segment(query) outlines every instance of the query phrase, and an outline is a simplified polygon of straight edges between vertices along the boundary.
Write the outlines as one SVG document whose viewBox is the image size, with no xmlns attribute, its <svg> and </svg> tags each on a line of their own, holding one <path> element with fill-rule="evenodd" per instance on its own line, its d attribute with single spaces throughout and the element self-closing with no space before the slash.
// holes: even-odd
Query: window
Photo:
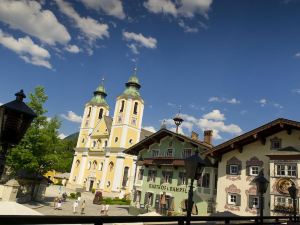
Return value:
<svg viewBox="0 0 300 225">
<path fill-rule="evenodd" d="M 107 139 L 106 141 L 105 139 L 105 147 L 107 147 L 108 143 Z"/>
<path fill-rule="evenodd" d="M 101 108 L 99 112 L 98 119 L 102 119 L 103 115 L 103 108 Z"/>
<path fill-rule="evenodd" d="M 133 117 L 131 121 L 131 124 L 135 126 L 136 124 L 136 120 L 137 122 L 136 118 Z"/>
<path fill-rule="evenodd" d="M 167 149 L 166 156 L 167 157 L 173 157 L 173 149 Z"/>
<path fill-rule="evenodd" d="M 93 161 L 93 169 L 95 170 L 97 167 L 97 161 L 95 161 L 97 160 Z"/>
<path fill-rule="evenodd" d="M 80 160 L 77 160 L 76 163 L 76 167 L 79 167 L 80 163 Z"/>
<path fill-rule="evenodd" d="M 280 139 L 276 137 L 270 140 L 271 142 L 271 148 L 272 150 L 276 149 L 280 149 L 281 147 L 281 139 Z"/>
<path fill-rule="evenodd" d="M 90 117 L 91 113 L 91 106 L 90 108 L 89 106 L 88 111 L 87 117 Z"/>
<path fill-rule="evenodd" d="M 249 195 L 249 207 L 250 209 L 255 208 L 259 208 L 259 197 L 254 195 Z"/>
<path fill-rule="evenodd" d="M 120 110 L 120 112 L 123 112 L 124 110 L 125 101 L 123 100 L 122 99 Z"/>
<path fill-rule="evenodd" d="M 259 173 L 259 166 L 251 166 L 250 169 L 250 175 L 255 176 L 257 176 Z"/>
<path fill-rule="evenodd" d="M 132 138 L 131 140 L 130 138 L 129 143 L 132 144 L 133 142 Z"/>
<path fill-rule="evenodd" d="M 162 171 L 163 178 L 162 179 L 162 183 L 170 183 L 171 185 L 172 181 L 172 178 L 173 172 L 169 171 Z"/>
<path fill-rule="evenodd" d="M 191 156 L 191 149 L 184 149 L 182 154 L 182 158 L 186 158 L 190 156 Z"/>
<path fill-rule="evenodd" d="M 227 204 L 236 206 L 240 206 L 241 204 L 241 196 L 239 194 L 233 193 L 228 193 L 227 200 Z"/>
<path fill-rule="evenodd" d="M 138 180 L 143 180 L 143 176 L 144 170 L 143 169 L 139 169 L 138 178 Z"/>
<path fill-rule="evenodd" d="M 295 164 L 285 165 L 281 164 L 277 164 L 276 167 L 276 175 L 279 176 L 283 176 L 296 177 L 297 175 L 297 166 Z"/>
<path fill-rule="evenodd" d="M 90 170 L 91 166 L 91 161 L 89 161 L 88 164 L 88 168 L 86 169 Z"/>
<path fill-rule="evenodd" d="M 110 181 L 107 181 L 107 185 L 105 186 L 110 187 Z"/>
<path fill-rule="evenodd" d="M 103 169 L 103 163 L 102 161 L 99 165 L 99 171 L 102 171 Z"/>
<path fill-rule="evenodd" d="M 148 177 L 147 181 L 155 182 L 156 175 L 156 171 L 153 170 L 149 170 L 148 173 Z"/>
<path fill-rule="evenodd" d="M 158 157 L 159 155 L 159 150 L 152 150 L 152 157 Z"/>
<path fill-rule="evenodd" d="M 113 170 L 114 164 L 113 162 L 110 162 L 109 165 L 110 172 Z"/>
<path fill-rule="evenodd" d="M 118 123 L 121 123 L 122 121 L 122 115 L 119 115 L 118 118 Z"/>
<path fill-rule="evenodd" d="M 85 139 L 83 137 L 82 139 L 82 143 L 84 143 Z"/>
<path fill-rule="evenodd" d="M 230 169 L 229 173 L 232 175 L 237 175 L 238 173 L 238 165 L 230 165 Z"/>
<path fill-rule="evenodd" d="M 228 204 L 236 205 L 237 201 L 237 195 L 235 194 L 229 194 L 228 197 Z"/>
<path fill-rule="evenodd" d="M 122 186 L 125 187 L 127 186 L 128 177 L 129 173 L 129 167 L 125 167 L 124 170 L 123 178 L 122 182 Z"/>
<path fill-rule="evenodd" d="M 115 143 L 118 142 L 118 137 L 115 137 Z"/>
<path fill-rule="evenodd" d="M 205 188 L 209 188 L 210 184 L 210 174 L 209 173 L 205 173 L 202 177 L 202 185 L 201 186 Z"/>
<path fill-rule="evenodd" d="M 169 147 L 172 147 L 173 146 L 173 142 L 171 140 L 169 143 Z"/>
<path fill-rule="evenodd" d="M 178 186 L 179 185 L 185 185 L 186 183 L 186 173 L 184 172 L 179 172 Z"/>
<path fill-rule="evenodd" d="M 96 141 L 93 141 L 93 148 L 97 147 L 96 146 Z"/>
<path fill-rule="evenodd" d="M 134 109 L 133 114 L 137 115 L 138 107 L 138 102 L 135 102 L 134 107 Z"/>
</svg>

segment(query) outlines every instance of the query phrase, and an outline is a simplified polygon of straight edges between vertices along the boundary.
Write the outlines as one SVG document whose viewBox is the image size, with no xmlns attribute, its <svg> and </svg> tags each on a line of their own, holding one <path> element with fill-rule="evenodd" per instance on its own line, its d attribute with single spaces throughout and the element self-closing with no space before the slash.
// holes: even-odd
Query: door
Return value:
<svg viewBox="0 0 300 225">
<path fill-rule="evenodd" d="M 94 182 L 94 180 L 91 180 L 90 182 L 89 191 L 92 191 Z"/>
</svg>

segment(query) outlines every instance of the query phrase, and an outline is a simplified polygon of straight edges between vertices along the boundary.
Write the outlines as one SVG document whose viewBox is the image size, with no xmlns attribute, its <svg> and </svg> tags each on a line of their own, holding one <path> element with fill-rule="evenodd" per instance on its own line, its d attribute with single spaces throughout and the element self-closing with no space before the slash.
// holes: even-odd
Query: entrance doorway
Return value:
<svg viewBox="0 0 300 225">
<path fill-rule="evenodd" d="M 92 191 L 94 182 L 94 180 L 90 180 L 89 191 Z"/>
</svg>

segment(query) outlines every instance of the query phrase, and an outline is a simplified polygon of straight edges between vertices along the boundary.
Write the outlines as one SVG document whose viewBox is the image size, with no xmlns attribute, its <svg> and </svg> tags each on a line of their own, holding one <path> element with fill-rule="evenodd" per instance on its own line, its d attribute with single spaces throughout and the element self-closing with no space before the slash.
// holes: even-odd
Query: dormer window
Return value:
<svg viewBox="0 0 300 225">
<path fill-rule="evenodd" d="M 138 102 L 136 102 L 135 101 L 133 114 L 137 115 L 138 109 Z"/>
<path fill-rule="evenodd" d="M 118 142 L 118 137 L 115 137 L 115 143 Z"/>
<path fill-rule="evenodd" d="M 124 110 L 125 101 L 123 100 L 122 99 L 120 110 L 120 112 L 123 112 Z"/>
<path fill-rule="evenodd" d="M 274 150 L 282 148 L 281 147 L 281 139 L 280 139 L 276 137 L 275 137 L 269 141 L 271 141 L 271 150 Z"/>
<path fill-rule="evenodd" d="M 98 119 L 102 119 L 103 115 L 103 108 L 101 108 L 99 112 Z"/>
</svg>

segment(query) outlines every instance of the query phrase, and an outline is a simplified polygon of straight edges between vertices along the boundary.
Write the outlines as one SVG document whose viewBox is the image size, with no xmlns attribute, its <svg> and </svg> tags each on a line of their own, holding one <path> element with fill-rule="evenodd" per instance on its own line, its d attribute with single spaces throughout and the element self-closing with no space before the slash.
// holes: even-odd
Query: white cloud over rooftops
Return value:
<svg viewBox="0 0 300 225">
<path fill-rule="evenodd" d="M 69 121 L 77 123 L 81 123 L 82 119 L 83 118 L 72 111 L 68 111 L 67 115 L 63 114 L 61 114 L 61 117 Z"/>
</svg>

